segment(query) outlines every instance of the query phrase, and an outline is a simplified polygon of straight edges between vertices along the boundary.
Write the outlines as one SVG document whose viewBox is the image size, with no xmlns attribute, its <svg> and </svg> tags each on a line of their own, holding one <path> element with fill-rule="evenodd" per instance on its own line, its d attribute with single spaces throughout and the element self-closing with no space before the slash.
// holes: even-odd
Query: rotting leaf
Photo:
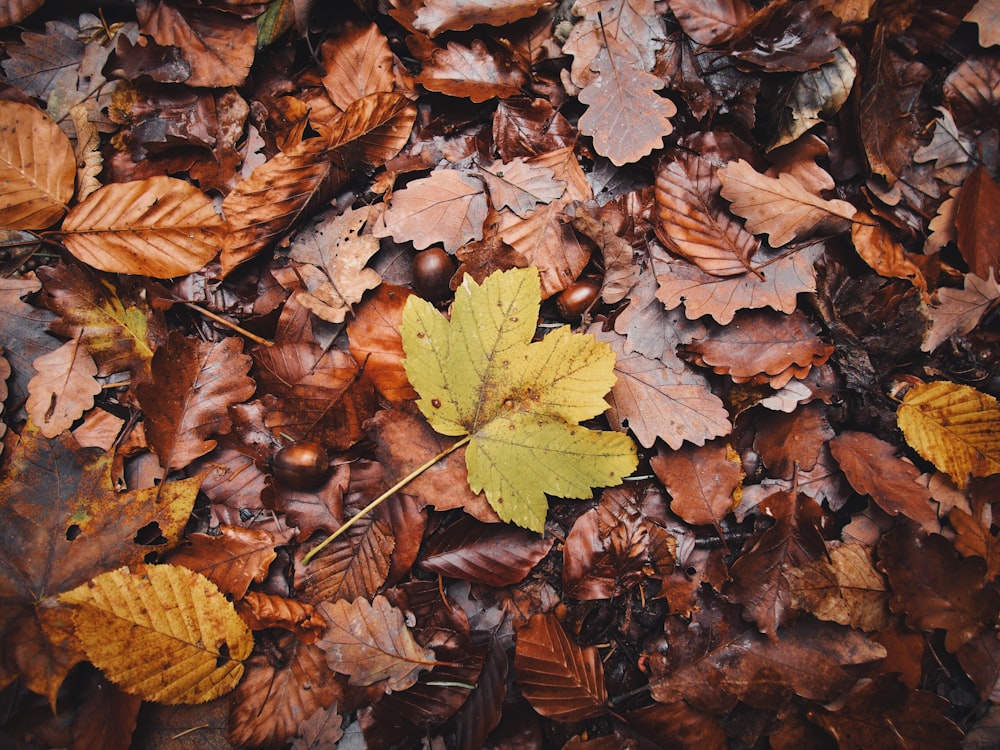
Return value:
<svg viewBox="0 0 1000 750">
<path fill-rule="evenodd" d="M 532 268 L 493 273 L 481 286 L 467 278 L 456 294 L 450 322 L 428 302 L 412 296 L 404 307 L 402 331 L 407 375 L 421 397 L 417 404 L 432 426 L 443 434 L 464 437 L 470 485 L 475 492 L 483 491 L 501 519 L 541 532 L 547 511 L 546 493 L 564 497 L 589 498 L 593 486 L 615 486 L 636 467 L 635 445 L 623 434 L 589 430 L 575 424 L 605 411 L 604 394 L 613 383 L 614 352 L 591 337 L 573 335 L 566 325 L 532 345 L 540 295 L 537 269 Z"/>
</svg>

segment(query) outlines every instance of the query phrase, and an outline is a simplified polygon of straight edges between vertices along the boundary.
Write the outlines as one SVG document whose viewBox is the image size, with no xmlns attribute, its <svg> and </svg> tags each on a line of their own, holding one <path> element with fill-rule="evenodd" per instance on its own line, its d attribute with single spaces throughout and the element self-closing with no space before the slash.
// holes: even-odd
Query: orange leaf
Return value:
<svg viewBox="0 0 1000 750">
<path fill-rule="evenodd" d="M 68 429 L 94 404 L 94 397 L 101 392 L 101 387 L 95 378 L 98 370 L 93 358 L 77 337 L 50 353 L 36 358 L 33 363 L 37 373 L 29 383 L 29 398 L 26 405 L 27 411 L 44 436 L 51 438 Z"/>
<path fill-rule="evenodd" d="M 393 91 L 395 79 L 393 73 L 394 58 L 386 39 L 376 24 L 372 23 L 365 27 L 348 25 L 342 33 L 335 38 L 326 40 L 319 50 L 325 72 L 322 83 L 333 104 L 344 111 L 354 102 L 369 94 Z"/>
<path fill-rule="evenodd" d="M 347 327 L 351 353 L 357 361 L 365 363 L 365 373 L 382 396 L 394 402 L 414 399 L 418 396 L 410 385 L 402 364 L 403 352 L 400 330 L 402 323 L 402 309 L 412 292 L 405 288 L 383 283 L 375 293 L 362 302 Z"/>
<path fill-rule="evenodd" d="M 271 534 L 262 529 L 251 529 L 221 524 L 218 535 L 195 533 L 188 535 L 189 545 L 179 548 L 171 553 L 167 560 L 170 564 L 181 565 L 204 575 L 211 580 L 226 594 L 237 600 L 244 596 L 252 582 L 263 582 L 267 575 L 269 567 L 276 557 L 275 547 L 278 543 Z"/>
<path fill-rule="evenodd" d="M 521 66 L 503 50 L 491 51 L 481 39 L 473 39 L 471 48 L 449 40 L 446 48 L 439 48 L 428 42 L 418 47 L 417 52 L 423 60 L 423 67 L 416 81 L 429 90 L 443 93 L 450 96 L 467 98 L 476 103 L 484 102 L 492 98 L 510 98 L 519 94 L 528 81 L 528 76 Z"/>
<path fill-rule="evenodd" d="M 133 182 L 110 184 L 96 191 L 70 211 L 62 225 L 63 240 L 68 250 L 83 263 L 104 271 L 166 278 L 188 274 L 200 269 L 217 254 L 224 222 L 216 212 L 210 198 L 186 181 L 161 176 Z"/>
<path fill-rule="evenodd" d="M 70 143 L 57 124 L 35 107 L 5 100 L 0 107 L 0 181 L 5 186 L 0 199 L 0 225 L 6 228 L 36 230 L 48 228 L 66 212 L 66 205 L 72 197 L 76 172 L 76 160 Z"/>
<path fill-rule="evenodd" d="M 735 508 L 735 494 L 743 479 L 743 473 L 738 457 L 730 446 L 714 443 L 698 447 L 686 445 L 675 451 L 660 451 L 650 459 L 650 466 L 671 495 L 671 510 L 691 525 L 713 525 L 717 530 L 721 530 L 720 521 Z"/>
</svg>

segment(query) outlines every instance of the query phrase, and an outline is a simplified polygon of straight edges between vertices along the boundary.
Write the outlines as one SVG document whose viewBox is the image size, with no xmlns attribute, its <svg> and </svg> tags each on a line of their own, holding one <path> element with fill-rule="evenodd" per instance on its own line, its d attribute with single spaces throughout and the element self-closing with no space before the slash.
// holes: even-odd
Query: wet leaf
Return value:
<svg viewBox="0 0 1000 750">
<path fill-rule="evenodd" d="M 528 80 L 525 69 L 504 50 L 492 50 L 480 39 L 473 39 L 470 47 L 450 41 L 445 48 L 436 47 L 431 44 L 421 45 L 413 44 L 423 63 L 417 82 L 429 90 L 439 92 L 451 96 L 467 98 L 474 102 L 479 103 L 495 98 L 507 98 L 518 95 Z"/>
<path fill-rule="evenodd" d="M 701 45 L 713 46 L 729 41 L 741 24 L 752 11 L 751 5 L 744 0 L 713 0 L 699 3 L 692 0 L 675 0 L 670 4 L 672 10 L 685 33 Z"/>
<path fill-rule="evenodd" d="M 201 703 L 230 692 L 243 676 L 244 662 L 253 648 L 252 636 L 229 602 L 206 577 L 182 567 L 159 565 L 133 571 L 124 568 L 99 575 L 77 588 L 59 595 L 61 601 L 75 605 L 74 626 L 91 662 L 103 670 L 110 680 L 147 700 L 168 703 Z M 124 641 L 130 644 L 128 650 L 120 647 Z"/>
<path fill-rule="evenodd" d="M 568 326 L 559 329 L 532 345 L 540 293 L 536 269 L 516 269 L 492 274 L 481 286 L 467 278 L 457 292 L 450 322 L 430 304 L 415 297 L 408 300 L 402 317 L 406 373 L 421 397 L 417 404 L 433 428 L 445 435 L 470 436 L 465 458 L 473 491 L 483 491 L 501 518 L 541 533 L 547 509 L 546 493 L 574 498 L 590 497 L 592 487 L 617 485 L 636 466 L 635 447 L 625 435 L 588 430 L 575 424 L 605 411 L 603 395 L 614 380 L 612 350 L 591 337 L 571 335 Z M 533 466 L 531 474 L 521 474 L 526 466 Z"/>
</svg>

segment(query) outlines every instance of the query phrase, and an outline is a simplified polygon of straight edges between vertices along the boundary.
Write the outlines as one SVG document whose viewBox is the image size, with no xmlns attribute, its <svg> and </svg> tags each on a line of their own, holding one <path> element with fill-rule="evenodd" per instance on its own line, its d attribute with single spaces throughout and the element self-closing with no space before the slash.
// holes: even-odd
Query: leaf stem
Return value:
<svg viewBox="0 0 1000 750">
<path fill-rule="evenodd" d="M 311 550 L 303 557 L 303 565 L 308 565 L 313 558 L 328 545 L 346 531 L 360 519 L 364 517 L 407 484 L 435 464 L 469 442 L 472 434 L 465 436 L 415 469 L 345 522 L 332 534 Z"/>
</svg>

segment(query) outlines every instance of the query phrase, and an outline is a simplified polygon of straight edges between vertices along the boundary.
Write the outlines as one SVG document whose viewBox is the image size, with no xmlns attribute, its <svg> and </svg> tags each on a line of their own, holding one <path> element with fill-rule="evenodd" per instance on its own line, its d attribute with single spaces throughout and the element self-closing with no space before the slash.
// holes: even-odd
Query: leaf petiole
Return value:
<svg viewBox="0 0 1000 750">
<path fill-rule="evenodd" d="M 303 565 L 308 565 L 313 558 L 323 549 L 346 531 L 360 519 L 365 516 L 411 481 L 435 464 L 469 442 L 472 436 L 468 434 L 415 469 L 345 522 L 330 536 L 325 539 L 305 555 L 303 559 Z"/>
</svg>

